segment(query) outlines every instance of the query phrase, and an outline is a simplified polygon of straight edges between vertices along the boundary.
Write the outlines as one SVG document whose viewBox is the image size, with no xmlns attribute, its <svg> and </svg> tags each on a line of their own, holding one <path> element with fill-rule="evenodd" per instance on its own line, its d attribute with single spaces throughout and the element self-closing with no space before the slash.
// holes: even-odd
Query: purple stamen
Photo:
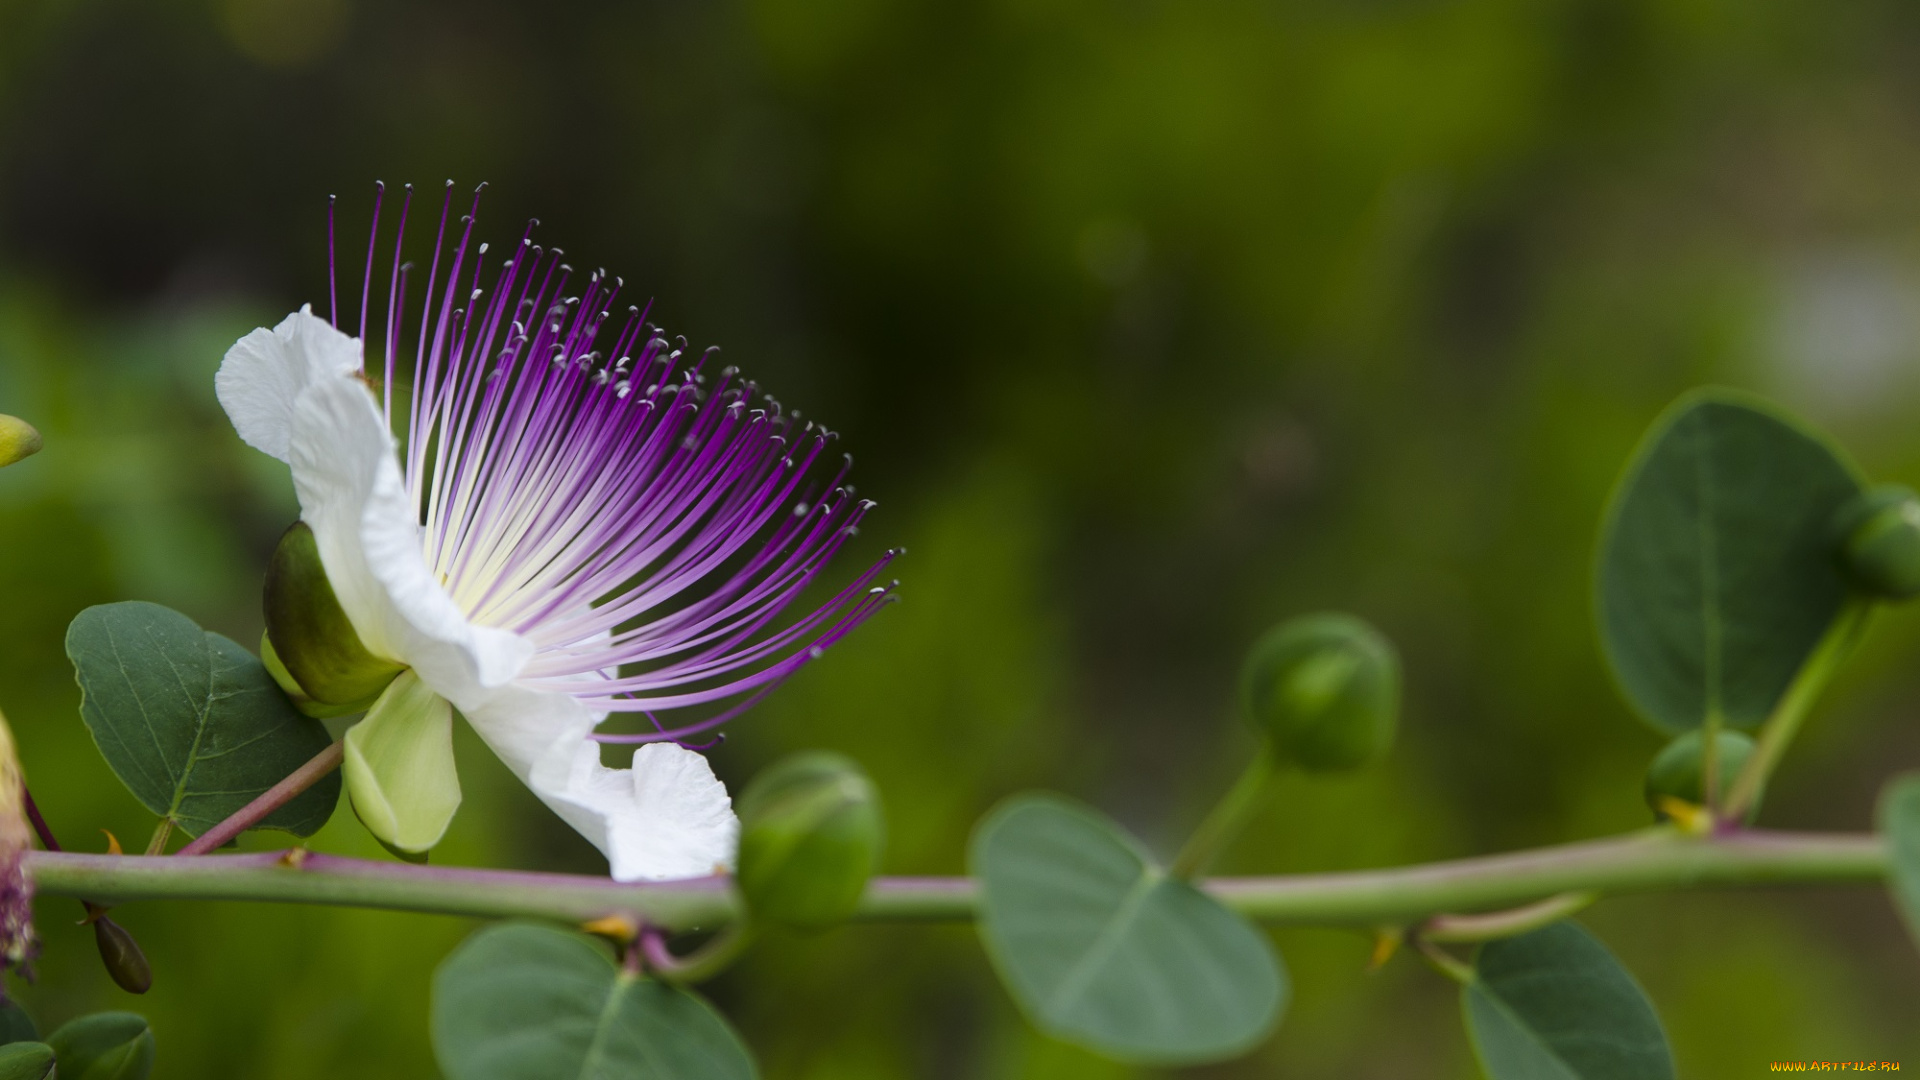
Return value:
<svg viewBox="0 0 1920 1080">
<path fill-rule="evenodd" d="M 518 246 L 488 267 L 489 245 L 473 243 L 481 188 L 450 238 L 453 185 L 448 182 L 419 319 L 402 440 L 404 472 L 422 524 L 423 555 L 455 601 L 474 622 L 522 633 L 537 649 L 520 680 L 533 688 L 570 694 L 595 713 L 638 712 L 650 717 L 655 733 L 594 736 L 611 743 L 673 742 L 702 751 L 720 741 L 691 742 L 745 711 L 893 599 L 894 586 L 872 584 L 899 552 L 891 550 L 820 607 L 784 621 L 784 611 L 812 586 L 873 506 L 844 484 L 851 459 L 830 460 L 831 432 L 784 408 L 729 366 L 710 374 L 717 348 L 690 355 L 688 344 L 648 322 L 651 301 L 613 320 L 624 281 L 596 269 L 573 295 L 563 250 L 533 244 L 531 221 Z M 387 292 L 383 404 L 392 423 L 408 265 L 400 260 L 412 188 L 401 210 Z M 361 329 L 365 341 L 381 200 L 378 192 L 362 293 Z M 716 706 L 716 713 L 670 729 L 652 715 L 656 710 Z"/>
</svg>

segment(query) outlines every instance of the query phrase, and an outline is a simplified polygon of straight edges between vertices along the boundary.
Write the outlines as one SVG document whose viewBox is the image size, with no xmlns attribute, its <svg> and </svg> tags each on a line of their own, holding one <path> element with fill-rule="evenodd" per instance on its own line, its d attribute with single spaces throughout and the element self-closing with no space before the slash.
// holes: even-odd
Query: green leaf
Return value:
<svg viewBox="0 0 1920 1080">
<path fill-rule="evenodd" d="M 529 924 L 504 924 L 483 929 L 463 943 L 440 967 L 433 982 L 432 1039 L 438 1063 L 451 1080 L 753 1080 L 758 1074 L 754 1061 L 724 1019 L 702 999 L 690 992 L 616 970 L 602 946 L 580 935 Z"/>
<path fill-rule="evenodd" d="M 971 869 L 981 884 L 980 934 L 1003 981 L 1031 1021 L 1046 1033 L 1128 1062 L 1179 1064 L 1221 1060 L 1243 1054 L 1264 1039 L 1284 1009 L 1289 990 L 1284 970 L 1264 933 L 1193 886 L 1166 876 L 1122 830 L 1088 807 L 1051 795 L 1024 795 L 1000 805 L 977 829 L 971 847 Z"/>
<path fill-rule="evenodd" d="M 47 1040 L 57 1056 L 59 1080 L 146 1080 L 153 1068 L 156 1050 L 154 1036 L 146 1020 L 137 1014 L 122 1012 L 105 1012 L 75 1019 L 54 1032 Z"/>
<path fill-rule="evenodd" d="M 53 1049 L 46 1044 L 32 1041 L 23 1041 L 0 1045 L 0 1080 L 43 1080 L 54 1075 L 56 1057 Z"/>
<path fill-rule="evenodd" d="M 1624 694 L 1644 720 L 1672 734 L 1703 725 L 1709 714 L 1736 728 L 1751 729 L 1762 723 L 1838 614 L 1849 590 L 1838 564 L 1837 515 L 1862 492 L 1863 482 L 1839 451 L 1822 437 L 1756 399 L 1717 389 L 1683 396 L 1653 425 L 1614 495 L 1600 544 L 1597 605 L 1604 653 Z"/>
<path fill-rule="evenodd" d="M 1920 773 L 1908 773 L 1896 778 L 1888 784 L 1881 795 L 1878 814 L 1879 826 L 1886 839 L 1890 864 L 1889 885 L 1896 904 L 1916 945 L 1920 945 Z"/>
<path fill-rule="evenodd" d="M 1673 1080 L 1673 1060 L 1657 1014 L 1634 979 L 1599 941 L 1573 922 L 1560 922 L 1521 936 L 1487 943 L 1477 952 L 1474 979 L 1463 988 L 1463 1009 L 1476 1054 L 1491 1080 Z"/>
<path fill-rule="evenodd" d="M 203 631 L 187 617 L 152 603 L 130 602 L 87 608 L 72 622 L 66 647 L 83 693 L 81 714 L 108 764 L 144 806 L 196 836 L 220 822 L 325 749 L 331 740 L 322 724 L 298 714 L 258 660 L 231 639 Z M 258 824 L 307 837 L 325 824 L 339 798 L 338 774 L 324 778 Z"/>
<path fill-rule="evenodd" d="M 38 1040 L 39 1036 L 37 1026 L 32 1019 L 19 1004 L 11 1000 L 0 1000 L 0 1045 Z"/>
</svg>

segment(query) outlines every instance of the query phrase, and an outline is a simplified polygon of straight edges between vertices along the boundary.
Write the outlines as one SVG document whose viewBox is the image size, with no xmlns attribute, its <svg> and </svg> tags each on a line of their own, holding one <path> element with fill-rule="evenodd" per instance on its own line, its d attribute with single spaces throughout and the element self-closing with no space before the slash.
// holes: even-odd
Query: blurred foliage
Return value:
<svg viewBox="0 0 1920 1080">
<path fill-rule="evenodd" d="M 1768 393 L 1832 428 L 1877 479 L 1920 482 L 1919 9 L 1887 0 L 1261 0 L 1001 0 L 913 5 L 874 0 L 508 4 L 505 0 L 12 0 L 0 5 L 0 407 L 44 431 L 46 451 L 0 475 L 0 692 L 41 804 L 70 846 L 98 851 L 102 826 L 137 846 L 152 825 L 87 742 L 60 636 L 81 606 L 134 598 L 169 604 L 239 641 L 257 640 L 259 571 L 294 509 L 283 468 L 239 444 L 213 401 L 211 374 L 228 342 L 325 292 L 324 195 L 342 194 L 341 237 L 363 229 L 372 179 L 490 181 L 486 234 L 505 241 L 534 213 L 544 238 L 660 297 L 655 315 L 840 430 L 879 509 L 845 564 L 903 542 L 905 599 L 740 723 L 713 760 L 732 786 L 787 750 L 828 747 L 859 759 L 888 798 L 891 872 L 957 872 L 969 826 L 1002 794 L 1042 783 L 1090 800 L 1169 851 L 1250 748 L 1230 708 L 1240 650 L 1279 617 L 1328 607 L 1355 610 L 1388 631 L 1406 659 L 1408 716 L 1388 766 L 1357 778 L 1292 780 L 1223 870 L 1315 870 L 1457 855 L 1593 835 L 1645 822 L 1638 782 L 1660 740 L 1632 720 L 1597 661 L 1587 577 L 1603 498 L 1642 429 L 1683 388 L 1716 380 Z M 471 927 L 460 920 L 322 910 L 155 904 L 119 911 L 152 957 L 160 1077 L 426 1077 L 431 966 Z M 1818 892 L 1618 899 L 1588 917 L 1661 1005 L 1686 1077 L 1747 1077 L 1777 1058 L 1920 1060 L 1920 967 L 1879 894 Z M 1017 1020 L 968 930 L 884 927 L 767 943 L 715 991 L 778 1078 L 1136 1077 L 1033 1035 Z M 1292 1014 L 1258 1055 L 1201 1076 L 1463 1078 L 1471 1072 L 1452 989 L 1405 960 L 1371 976 L 1357 935 L 1280 932 L 1297 988 Z M 1920 623 L 1890 615 L 1770 791 L 1765 823 L 1861 829 L 1883 778 L 1920 760 Z M 436 859 L 596 871 L 600 863 L 469 737 L 460 746 L 467 802 Z M 45 1026 L 127 1002 L 99 970 L 72 901 L 44 900 L 42 982 L 22 994 Z M 379 854 L 344 812 L 314 842 L 324 850 Z"/>
</svg>

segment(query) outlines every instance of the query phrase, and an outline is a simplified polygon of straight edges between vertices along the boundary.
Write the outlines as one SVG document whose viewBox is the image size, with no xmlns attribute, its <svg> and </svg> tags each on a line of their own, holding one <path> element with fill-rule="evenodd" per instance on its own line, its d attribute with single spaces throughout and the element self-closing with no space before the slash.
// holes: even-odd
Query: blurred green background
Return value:
<svg viewBox="0 0 1920 1080">
<path fill-rule="evenodd" d="M 232 339 L 324 294 L 324 196 L 341 194 L 343 238 L 363 230 L 373 180 L 491 182 L 482 232 L 502 243 L 537 213 L 543 238 L 657 296 L 656 317 L 842 431 L 863 492 L 881 503 L 841 572 L 900 542 L 905 599 L 741 722 L 712 760 L 731 785 L 788 749 L 829 746 L 863 760 L 890 798 L 893 873 L 958 873 L 970 824 L 1000 795 L 1041 784 L 1092 800 L 1167 851 L 1238 768 L 1251 743 L 1232 716 L 1230 683 L 1240 649 L 1276 618 L 1333 605 L 1366 614 L 1400 642 L 1410 682 L 1403 738 L 1388 767 L 1362 778 L 1290 782 L 1225 870 L 1300 871 L 1383 865 L 1589 837 L 1644 824 L 1639 775 L 1660 741 L 1630 718 L 1597 661 L 1586 578 L 1603 498 L 1638 435 L 1671 396 L 1708 380 L 1756 388 L 1832 428 L 1879 479 L 1920 482 L 1920 10 L 1892 0 L 1070 0 L 508 3 L 503 0 L 0 0 L 0 407 L 42 427 L 47 451 L 0 476 L 0 695 L 47 816 L 70 847 L 143 844 L 152 823 L 100 762 L 80 722 L 61 635 L 83 605 L 146 598 L 253 642 L 262 562 L 295 510 L 283 467 L 241 445 L 214 403 L 211 375 Z M 21 995 L 46 1024 L 98 1007 L 139 1007 L 157 1026 L 162 1078 L 432 1077 L 425 1022 L 431 967 L 472 925 L 454 918 L 163 903 L 122 909 L 156 967 L 156 989 L 136 1003 L 107 983 L 71 900 L 44 899 L 42 980 Z M 1616 899 L 1584 916 L 1646 982 L 1689 1079 L 1756 1076 L 1775 1058 L 1892 1059 L 1920 1067 L 1920 962 L 1878 892 L 1817 890 Z M 713 989 L 777 1079 L 1143 1077 L 1032 1035 L 997 988 L 969 930 L 885 927 L 768 943 Z M 1474 1075 L 1450 987 L 1406 958 L 1370 975 L 1359 935 L 1283 931 L 1297 999 L 1279 1032 L 1253 1058 L 1192 1077 L 1462 1078 Z M 1767 800 L 1770 825 L 1859 830 L 1885 777 L 1920 760 L 1920 621 L 1892 612 L 1805 737 Z M 438 859 L 599 872 L 604 866 L 470 739 L 461 745 L 467 803 Z M 378 855 L 343 811 L 315 846 Z"/>
</svg>

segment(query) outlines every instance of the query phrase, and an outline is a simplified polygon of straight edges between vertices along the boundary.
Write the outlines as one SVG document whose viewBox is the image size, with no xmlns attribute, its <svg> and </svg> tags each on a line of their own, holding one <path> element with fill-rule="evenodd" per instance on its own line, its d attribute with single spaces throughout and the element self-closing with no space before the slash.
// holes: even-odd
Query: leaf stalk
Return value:
<svg viewBox="0 0 1920 1080">
<path fill-rule="evenodd" d="M 1850 597 L 1761 728 L 1753 752 L 1737 776 L 1717 814 L 1722 822 L 1741 822 L 1757 799 L 1809 712 L 1862 635 L 1873 606 L 1872 598 L 1857 594 Z M 1710 740 L 1705 760 L 1709 782 L 1717 770 L 1712 762 Z"/>
<path fill-rule="evenodd" d="M 1236 783 L 1214 807 L 1181 849 L 1169 870 L 1170 876 L 1187 882 L 1197 878 L 1218 855 L 1239 833 L 1262 805 L 1281 762 L 1271 739 L 1266 739 Z"/>
<path fill-rule="evenodd" d="M 336 740 L 302 766 L 221 822 L 179 850 L 177 855 L 202 855 L 219 848 L 294 798 L 340 766 L 343 759 L 343 743 Z"/>
</svg>

